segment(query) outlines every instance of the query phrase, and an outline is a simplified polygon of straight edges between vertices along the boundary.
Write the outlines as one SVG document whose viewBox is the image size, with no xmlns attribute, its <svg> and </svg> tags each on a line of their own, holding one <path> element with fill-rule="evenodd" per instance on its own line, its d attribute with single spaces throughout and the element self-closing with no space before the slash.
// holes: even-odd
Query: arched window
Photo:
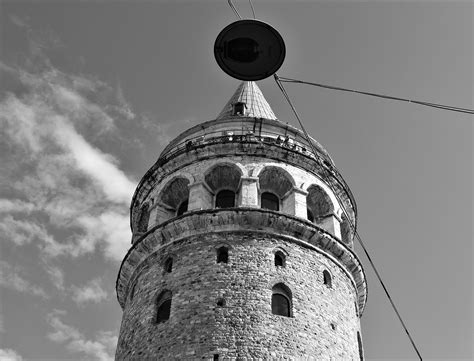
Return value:
<svg viewBox="0 0 474 361">
<path fill-rule="evenodd" d="M 173 263 L 173 259 L 174 258 L 170 257 L 165 261 L 164 266 L 164 271 L 167 273 L 171 273 L 172 271 Z"/>
<path fill-rule="evenodd" d="M 362 343 L 361 339 L 360 332 L 357 332 L 357 339 L 358 343 L 359 355 L 360 361 L 363 361 L 364 359 Z"/>
<path fill-rule="evenodd" d="M 187 199 L 181 203 L 178 208 L 177 212 L 177 216 L 179 216 L 185 213 L 188 209 L 188 199 Z"/>
<path fill-rule="evenodd" d="M 269 192 L 263 192 L 261 196 L 261 208 L 273 210 L 278 211 L 279 209 L 279 201 L 278 197 L 274 194 Z"/>
<path fill-rule="evenodd" d="M 149 214 L 149 207 L 147 203 L 144 205 L 143 205 L 140 211 L 139 221 L 138 224 L 138 232 L 145 232 L 148 230 Z"/>
<path fill-rule="evenodd" d="M 163 291 L 157 299 L 157 310 L 156 323 L 160 323 L 164 322 L 169 319 L 170 315 L 172 296 L 172 295 L 171 291 L 166 290 L 168 291 Z"/>
<path fill-rule="evenodd" d="M 307 208 L 311 213 L 313 220 L 322 218 L 320 217 L 325 217 L 334 213 L 334 207 L 331 200 L 329 196 L 326 192 L 321 186 L 317 185 L 311 185 L 308 189 L 308 194 L 306 198 Z M 308 217 L 309 220 L 309 214 Z"/>
<path fill-rule="evenodd" d="M 333 287 L 332 286 L 332 278 L 329 272 L 330 271 L 324 270 L 323 273 L 324 284 L 329 288 Z"/>
<path fill-rule="evenodd" d="M 282 316 L 291 317 L 291 292 L 288 287 L 281 283 L 279 283 L 272 288 L 272 298 L 271 305 L 273 314 Z"/>
<path fill-rule="evenodd" d="M 160 193 L 158 199 L 158 205 L 156 214 L 157 222 L 160 223 L 172 218 L 183 214 L 188 210 L 189 188 L 190 181 L 187 178 L 180 176 L 169 181 Z"/>
<path fill-rule="evenodd" d="M 222 190 L 216 194 L 216 208 L 227 208 L 234 207 L 235 205 L 235 192 L 234 192 L 230 190 Z"/>
<path fill-rule="evenodd" d="M 228 248 L 226 247 L 221 247 L 217 249 L 217 258 L 216 262 L 219 263 L 228 263 Z"/>
<path fill-rule="evenodd" d="M 286 257 L 284 253 L 280 251 L 275 252 L 274 261 L 275 266 L 285 267 L 286 263 Z"/>
</svg>

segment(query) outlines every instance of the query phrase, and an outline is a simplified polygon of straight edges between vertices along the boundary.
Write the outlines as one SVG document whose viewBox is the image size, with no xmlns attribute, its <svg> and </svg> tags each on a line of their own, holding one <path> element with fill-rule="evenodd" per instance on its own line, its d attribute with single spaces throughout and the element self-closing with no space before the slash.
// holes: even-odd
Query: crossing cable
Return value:
<svg viewBox="0 0 474 361">
<path fill-rule="evenodd" d="M 421 361 L 423 360 L 421 355 L 403 320 L 394 303 L 383 281 L 364 244 L 345 208 L 343 203 L 338 194 L 333 190 L 332 190 L 338 201 L 346 217 L 351 229 L 362 247 L 372 267 L 390 302 L 410 341 L 420 360 Z M 295 116 L 300 126 L 303 131 L 307 141 L 312 149 L 314 155 L 316 156 L 316 151 L 314 145 L 309 136 L 309 135 L 303 125 L 301 120 L 284 87 L 283 86 L 281 78 L 275 73 L 274 76 L 276 82 L 279 88 L 292 109 Z M 337 167 L 333 166 L 337 172 Z M 331 186 L 329 183 L 328 185 L 330 188 Z"/>
<path fill-rule="evenodd" d="M 469 114 L 474 114 L 474 109 L 464 108 L 434 103 L 421 101 L 410 99 L 391 96 L 387 95 L 368 92 L 358 90 L 339 87 L 318 83 L 310 82 L 288 78 L 283 77 L 279 77 L 279 82 L 283 82 L 305 84 L 319 87 L 329 89 L 342 91 L 355 93 L 365 95 L 386 99 L 407 102 L 425 106 L 430 107 L 451 111 Z"/>
<path fill-rule="evenodd" d="M 242 19 L 242 17 L 237 10 L 232 1 L 233 0 L 228 0 L 228 3 L 231 8 L 234 12 L 236 16 L 240 19 Z"/>
<path fill-rule="evenodd" d="M 249 0 L 250 5 L 252 10 L 253 18 L 256 19 L 254 8 L 252 2 L 252 0 Z"/>
</svg>

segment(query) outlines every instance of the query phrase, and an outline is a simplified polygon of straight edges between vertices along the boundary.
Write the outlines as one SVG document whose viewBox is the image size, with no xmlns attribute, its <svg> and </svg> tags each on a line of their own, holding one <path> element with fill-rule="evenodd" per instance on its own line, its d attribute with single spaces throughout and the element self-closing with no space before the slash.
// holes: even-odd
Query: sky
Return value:
<svg viewBox="0 0 474 361">
<path fill-rule="evenodd" d="M 120 263 L 130 245 L 129 206 L 136 185 L 170 140 L 191 126 L 216 117 L 240 83 L 220 70 L 213 57 L 213 43 L 221 29 L 237 19 L 226 1 L 3 1 L 0 5 L 0 360 L 112 360 L 122 316 L 113 288 Z M 358 230 L 424 359 L 465 360 L 472 359 L 473 330 L 472 211 L 473 195 L 473 115 L 469 115 L 296 84 L 284 84 L 309 133 L 328 150 L 356 198 L 358 209 Z M 473 2 L 463 1 L 253 1 L 257 18 L 274 26 L 286 41 L 287 53 L 280 76 L 473 109 Z M 416 360 L 416 355 L 360 247 L 356 246 L 368 278 L 368 302 L 361 320 L 365 355 L 368 360 Z M 279 119 L 296 126 L 295 119 L 272 77 L 257 83 Z M 244 19 L 253 16 L 248 1 L 234 1 Z"/>
</svg>

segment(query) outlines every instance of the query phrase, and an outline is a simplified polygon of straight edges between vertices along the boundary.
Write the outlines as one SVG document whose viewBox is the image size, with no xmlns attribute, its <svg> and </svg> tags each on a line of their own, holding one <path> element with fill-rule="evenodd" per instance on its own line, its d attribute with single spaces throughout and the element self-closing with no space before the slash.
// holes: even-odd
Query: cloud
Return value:
<svg viewBox="0 0 474 361">
<path fill-rule="evenodd" d="M 0 349 L 0 360 L 5 361 L 20 361 L 24 359 L 15 351 L 11 349 Z"/>
<path fill-rule="evenodd" d="M 21 276 L 20 276 L 18 267 L 16 268 L 12 267 L 11 265 L 4 261 L 0 261 L 0 285 L 10 289 L 15 290 L 19 292 L 28 293 L 34 295 L 39 296 L 46 299 L 49 297 L 43 288 L 32 284 Z"/>
<path fill-rule="evenodd" d="M 30 221 L 15 219 L 12 215 L 7 215 L 1 220 L 0 227 L 0 234 L 4 240 L 8 240 L 18 245 L 28 244 L 36 240 L 46 244 L 54 243 L 53 237 L 49 234 L 45 227 L 40 224 Z"/>
<path fill-rule="evenodd" d="M 108 295 L 106 291 L 103 288 L 101 284 L 102 283 L 101 279 L 97 278 L 90 281 L 83 286 L 79 287 L 73 286 L 72 289 L 72 295 L 73 299 L 77 304 L 81 306 L 89 302 L 94 303 L 98 303 L 106 299 Z"/>
<path fill-rule="evenodd" d="M 50 332 L 47 336 L 47 338 L 54 342 L 65 345 L 68 350 L 75 353 L 82 353 L 87 356 L 102 361 L 108 361 L 113 360 L 113 354 L 117 342 L 117 338 L 112 331 L 103 331 L 99 332 L 94 340 L 87 340 L 84 335 L 75 328 L 64 323 L 60 318 L 66 315 L 66 312 L 61 310 L 54 310 L 52 313 L 48 314 L 47 319 L 54 332 Z"/>
<path fill-rule="evenodd" d="M 76 132 L 72 125 L 64 121 L 58 121 L 54 130 L 58 142 L 71 154 L 75 161 L 77 168 L 89 176 L 101 189 L 111 202 L 128 204 L 135 187 L 135 182 L 131 181 L 123 172 L 118 169 L 116 165 L 117 161 L 114 157 L 103 153 L 86 142 L 84 138 Z"/>
<path fill-rule="evenodd" d="M 78 217 L 77 221 L 86 232 L 86 238 L 93 242 L 103 241 L 104 250 L 104 255 L 110 259 L 119 261 L 119 260 L 123 259 L 125 249 L 129 247 L 131 234 L 129 228 L 129 219 L 127 214 L 112 212 L 105 212 L 96 217 L 85 215 Z"/>
<path fill-rule="evenodd" d="M 44 267 L 50 279 L 53 284 L 58 290 L 63 291 L 65 290 L 64 281 L 64 273 L 62 269 L 58 267 L 51 264 L 46 263 L 45 262 Z"/>
<path fill-rule="evenodd" d="M 17 212 L 28 213 L 34 210 L 35 209 L 35 205 L 29 202 L 25 202 L 17 199 L 0 199 L 0 214 L 3 213 L 13 213 Z"/>
<path fill-rule="evenodd" d="M 128 225 L 128 208 L 136 182 L 121 169 L 118 158 L 90 143 L 100 134 L 112 141 L 119 135 L 114 121 L 108 113 L 110 104 L 103 104 L 98 100 L 100 93 L 111 91 L 104 83 L 91 78 L 64 74 L 55 68 L 35 74 L 3 65 L 0 69 L 15 77 L 24 87 L 24 92 L 20 95 L 9 93 L 0 102 L 0 136 L 6 149 L 0 149 L 0 157 L 5 170 L 0 177 L 1 183 L 20 198 L 0 199 L 0 212 L 7 215 L 0 220 L 0 235 L 17 245 L 31 244 L 34 240 L 44 256 L 51 258 L 62 256 L 77 257 L 94 251 L 99 245 L 109 259 L 118 260 L 126 253 L 131 235 Z M 122 106 L 129 119 L 134 116 L 120 89 L 119 100 L 112 105 L 116 112 Z M 104 227 L 114 227 L 91 232 L 87 218 L 100 220 L 94 224 Z M 54 228 L 68 231 L 69 235 L 59 241 L 54 238 Z M 112 243 L 109 236 L 110 232 L 119 239 L 119 243 Z M 124 221 L 124 226 L 117 226 L 117 220 Z M 44 223 L 44 214 L 48 217 L 48 223 Z M 38 213 L 42 218 L 35 218 Z"/>
</svg>

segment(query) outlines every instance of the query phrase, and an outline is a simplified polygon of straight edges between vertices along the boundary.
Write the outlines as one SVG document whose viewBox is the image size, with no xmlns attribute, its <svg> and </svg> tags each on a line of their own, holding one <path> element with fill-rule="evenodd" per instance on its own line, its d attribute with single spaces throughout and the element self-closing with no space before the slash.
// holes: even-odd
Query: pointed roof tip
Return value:
<svg viewBox="0 0 474 361">
<path fill-rule="evenodd" d="M 252 81 L 244 81 L 239 86 L 233 95 L 229 100 L 216 119 L 222 119 L 234 116 L 233 109 L 233 104 L 240 102 L 245 103 L 245 112 L 242 116 L 252 118 L 262 118 L 274 120 L 278 120 L 256 83 Z"/>
</svg>

